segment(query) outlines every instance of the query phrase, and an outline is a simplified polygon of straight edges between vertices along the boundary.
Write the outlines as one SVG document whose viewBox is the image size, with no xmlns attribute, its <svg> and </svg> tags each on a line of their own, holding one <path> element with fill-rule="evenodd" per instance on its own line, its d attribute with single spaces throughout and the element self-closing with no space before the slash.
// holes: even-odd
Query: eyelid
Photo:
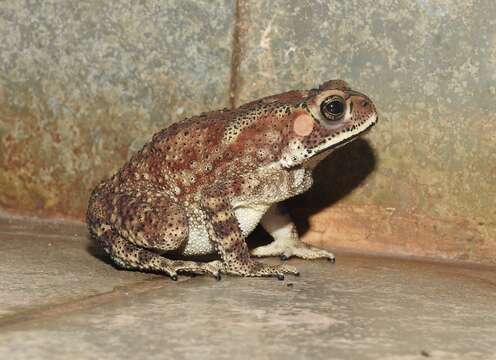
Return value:
<svg viewBox="0 0 496 360">
<path fill-rule="evenodd" d="M 343 101 L 344 103 L 347 99 L 339 95 L 335 94 L 336 95 L 331 95 L 331 97 L 329 98 L 334 99 L 339 99 Z"/>
</svg>

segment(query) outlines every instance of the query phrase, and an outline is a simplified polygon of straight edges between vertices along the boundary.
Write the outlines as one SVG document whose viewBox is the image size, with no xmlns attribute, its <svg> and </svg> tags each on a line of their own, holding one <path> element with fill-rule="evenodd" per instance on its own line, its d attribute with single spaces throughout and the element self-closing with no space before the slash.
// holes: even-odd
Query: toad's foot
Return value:
<svg viewBox="0 0 496 360">
<path fill-rule="evenodd" d="M 181 269 L 177 269 L 177 273 L 194 274 L 208 274 L 214 277 L 218 280 L 222 279 L 221 278 L 221 274 L 224 270 L 224 266 L 221 261 L 217 260 L 205 263 L 192 262 L 188 262 L 190 267 L 185 267 Z"/>
<path fill-rule="evenodd" d="M 258 262 L 251 260 L 246 264 L 241 265 L 237 264 L 230 265 L 226 264 L 222 272 L 229 274 L 248 277 L 269 277 L 273 276 L 278 278 L 280 280 L 284 280 L 284 274 L 291 274 L 299 277 L 299 273 L 295 267 L 286 265 L 271 265 Z"/>
<path fill-rule="evenodd" d="M 282 260 L 286 260 L 293 256 L 305 259 L 311 259 L 326 258 L 335 263 L 335 256 L 330 252 L 307 245 L 303 243 L 299 240 L 296 227 L 284 207 L 279 204 L 273 204 L 261 220 L 262 225 L 270 234 L 274 238 L 273 242 L 265 246 L 262 246 L 252 250 L 251 254 L 257 257 L 276 256 L 280 256 Z"/>
<path fill-rule="evenodd" d="M 277 241 L 277 240 L 267 245 L 258 247 L 252 250 L 251 254 L 256 257 L 279 256 L 282 260 L 286 260 L 292 257 L 296 257 L 304 259 L 314 259 L 325 258 L 334 263 L 335 262 L 335 258 L 334 254 L 328 251 L 310 246 L 299 241 Z"/>
</svg>

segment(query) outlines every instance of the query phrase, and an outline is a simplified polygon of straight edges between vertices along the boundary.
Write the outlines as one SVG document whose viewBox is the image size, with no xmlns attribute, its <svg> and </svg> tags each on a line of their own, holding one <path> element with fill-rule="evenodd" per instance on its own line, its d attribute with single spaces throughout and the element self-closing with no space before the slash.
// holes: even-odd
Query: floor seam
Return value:
<svg viewBox="0 0 496 360">
<path fill-rule="evenodd" d="M 56 235 L 58 234 L 47 234 L 39 235 L 38 233 L 11 231 L 13 232 L 7 231 L 0 231 L 0 235 L 5 235 L 16 236 L 27 237 L 25 236 L 40 238 L 52 238 L 68 240 L 69 239 L 75 240 L 79 240 L 84 237 L 84 235 L 78 234 Z"/>
<path fill-rule="evenodd" d="M 150 279 L 128 285 L 116 287 L 110 291 L 65 302 L 56 304 L 52 304 L 29 310 L 22 311 L 9 315 L 0 318 L 0 331 L 8 327 L 39 320 L 45 320 L 59 317 L 65 315 L 92 308 L 98 306 L 127 298 L 130 296 L 134 296 L 150 292 L 151 291 L 160 289 L 169 285 L 170 280 L 161 277 Z M 174 285 L 180 282 L 188 281 L 188 278 L 180 278 Z"/>
</svg>

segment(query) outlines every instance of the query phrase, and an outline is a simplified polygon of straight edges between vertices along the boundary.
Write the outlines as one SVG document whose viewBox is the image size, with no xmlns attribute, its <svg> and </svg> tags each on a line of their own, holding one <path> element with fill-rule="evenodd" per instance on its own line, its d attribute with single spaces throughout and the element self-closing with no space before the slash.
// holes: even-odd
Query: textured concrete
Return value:
<svg viewBox="0 0 496 360">
<path fill-rule="evenodd" d="M 102 0 L 80 1 L 21 1 L 0 2 L 0 179 L 0 207 L 43 216 L 56 214 L 81 218 L 86 206 L 89 189 L 103 177 L 114 171 L 157 130 L 175 121 L 211 108 L 223 107 L 229 104 L 230 60 L 234 4 L 230 0 L 180 1 L 124 1 L 110 2 Z"/>
<path fill-rule="evenodd" d="M 85 226 L 77 223 L 67 224 L 39 222 L 29 222 L 0 218 L 0 317 L 13 315 L 44 306 L 60 303 L 108 292 L 120 287 L 138 283 L 151 277 L 135 272 L 120 272 L 101 260 L 102 255 L 87 242 Z"/>
<path fill-rule="evenodd" d="M 334 266 L 326 261 L 289 261 L 301 270 L 301 277 L 288 277 L 283 282 L 271 278 L 253 279 L 224 276 L 220 283 L 209 277 L 182 278 L 177 283 L 161 276 L 116 270 L 96 257 L 87 241 L 84 228 L 76 224 L 8 222 L 2 221 L 0 225 L 1 262 L 0 307 L 0 359 L 120 359 L 125 358 L 170 359 L 419 359 L 427 357 L 435 359 L 496 359 L 496 268 L 474 268 L 390 259 L 339 255 Z"/>
<path fill-rule="evenodd" d="M 240 13 L 240 46 L 237 103 L 290 88 L 306 88 L 328 78 L 343 78 L 373 98 L 381 114 L 381 120 L 365 142 L 346 147 L 318 169 L 319 175 L 315 188 L 294 206 L 310 210 L 306 214 L 314 214 L 307 236 L 308 241 L 326 241 L 345 248 L 446 257 L 491 263 L 496 264 L 496 208 L 493 203 L 496 186 L 496 4 L 493 0 L 473 1 L 456 0 L 428 1 L 351 0 L 346 2 L 312 1 L 260 1 L 243 0 Z M 342 199 L 341 208 L 329 208 Z M 324 227 L 328 229 L 322 239 L 321 234 Z"/>
</svg>

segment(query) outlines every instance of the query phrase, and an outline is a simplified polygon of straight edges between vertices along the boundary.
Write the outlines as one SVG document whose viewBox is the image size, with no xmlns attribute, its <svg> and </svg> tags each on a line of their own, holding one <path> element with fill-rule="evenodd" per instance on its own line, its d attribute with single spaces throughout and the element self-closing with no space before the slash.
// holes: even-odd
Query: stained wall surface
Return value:
<svg viewBox="0 0 496 360">
<path fill-rule="evenodd" d="M 83 217 L 89 190 L 100 178 L 113 172 L 156 130 L 186 116 L 290 89 L 313 87 L 326 79 L 341 78 L 373 98 L 381 114 L 380 124 L 364 139 L 337 151 L 316 170 L 316 186 L 307 194 L 289 203 L 307 242 L 347 249 L 450 258 L 496 264 L 496 83 L 496 5 L 495 1 L 429 0 L 271 1 L 267 0 L 211 1 L 89 1 L 79 2 L 47 1 L 0 2 L 0 207 L 11 212 L 43 216 Z"/>
<path fill-rule="evenodd" d="M 95 0 L 91 1 L 10 1 L 0 2 L 0 144 L 0 206 L 6 209 L 43 216 L 59 215 L 82 218 L 90 188 L 100 179 L 114 171 L 156 131 L 172 122 L 208 109 L 224 107 L 229 104 L 229 82 L 234 5 L 232 1 L 116 1 Z"/>
</svg>

